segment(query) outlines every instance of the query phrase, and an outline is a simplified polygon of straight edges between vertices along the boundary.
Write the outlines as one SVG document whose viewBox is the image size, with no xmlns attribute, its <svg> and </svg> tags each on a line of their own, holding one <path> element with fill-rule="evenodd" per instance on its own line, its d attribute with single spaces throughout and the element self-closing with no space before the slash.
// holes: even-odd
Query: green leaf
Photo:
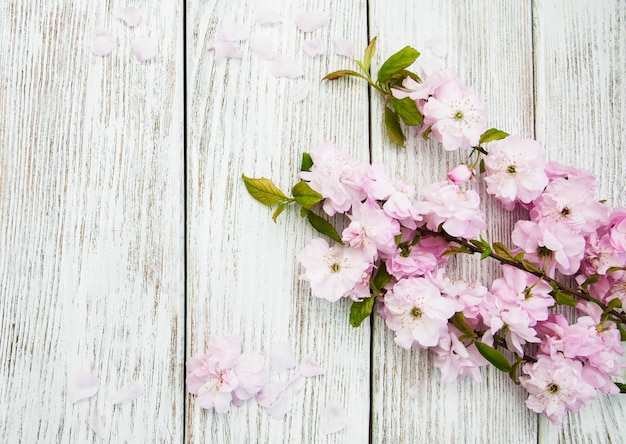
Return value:
<svg viewBox="0 0 626 444">
<path fill-rule="evenodd" d="M 359 73 L 355 71 L 351 70 L 339 70 L 330 73 L 323 77 L 322 80 L 334 80 L 339 79 L 343 77 L 350 76 L 357 77 L 361 78 L 365 80 L 369 80 L 366 77 Z"/>
<path fill-rule="evenodd" d="M 495 128 L 491 128 L 486 131 L 481 135 L 479 143 L 481 144 L 489 142 L 503 139 L 509 136 L 509 134 L 503 131 L 499 130 Z"/>
<path fill-rule="evenodd" d="M 413 64 L 420 54 L 417 50 L 408 46 L 393 55 L 383 63 L 378 73 L 378 83 L 383 84 L 389 80 L 393 75 L 403 70 Z"/>
<path fill-rule="evenodd" d="M 359 327 L 364 320 L 371 315 L 375 302 L 376 297 L 372 296 L 364 299 L 360 302 L 353 302 L 350 311 L 350 323 L 354 328 Z"/>
<path fill-rule="evenodd" d="M 450 318 L 450 322 L 466 336 L 472 338 L 476 337 L 476 333 L 474 331 L 465 320 L 465 318 L 462 312 L 457 312 Z"/>
<path fill-rule="evenodd" d="M 553 291 L 553 295 L 558 305 L 565 305 L 575 307 L 577 306 L 578 302 L 574 297 L 570 295 L 559 290 L 555 290 L 557 291 Z"/>
<path fill-rule="evenodd" d="M 379 268 L 373 280 L 374 288 L 375 286 L 376 291 L 380 291 L 391 281 L 392 277 L 387 270 L 384 261 Z"/>
<path fill-rule="evenodd" d="M 474 343 L 481 355 L 497 368 L 503 372 L 508 373 L 512 370 L 512 366 L 504 355 L 500 352 L 494 348 L 488 345 L 478 341 L 475 341 Z"/>
<path fill-rule="evenodd" d="M 609 267 L 611 268 L 607 269 L 606 274 L 609 274 L 615 272 L 615 271 L 626 270 L 626 267 L 620 267 L 616 266 L 614 267 Z"/>
<path fill-rule="evenodd" d="M 451 246 L 441 255 L 446 256 L 462 253 L 467 254 L 471 254 L 472 252 L 465 246 Z"/>
<path fill-rule="evenodd" d="M 401 128 L 398 116 L 391 108 L 385 107 L 384 115 L 385 119 L 385 123 L 390 140 L 394 143 L 403 147 L 405 146 L 405 137 Z"/>
<path fill-rule="evenodd" d="M 409 97 L 399 100 L 392 96 L 391 103 L 394 109 L 397 113 L 402 119 L 406 125 L 413 126 L 417 126 L 422 124 L 423 120 L 423 116 L 418 110 L 416 106 L 414 101 Z"/>
<path fill-rule="evenodd" d="M 479 165 L 479 170 L 480 174 L 484 174 L 486 171 L 486 169 L 484 159 L 481 159 Z"/>
<path fill-rule="evenodd" d="M 371 65 L 371 61 L 375 53 L 376 47 L 377 37 L 374 37 L 370 42 L 366 49 L 364 54 L 363 63 L 364 71 L 367 72 L 369 71 Z"/>
<path fill-rule="evenodd" d="M 615 382 L 615 385 L 623 392 L 625 389 L 626 391 L 626 384 L 617 382 Z"/>
<path fill-rule="evenodd" d="M 493 247 L 494 251 L 501 257 L 505 259 L 510 261 L 514 261 L 515 260 L 512 254 L 508 248 L 504 244 L 499 242 L 494 242 Z"/>
<path fill-rule="evenodd" d="M 274 212 L 272 216 L 272 220 L 276 223 L 277 219 L 278 216 L 284 211 L 287 206 L 287 204 L 285 203 L 280 203 Z"/>
<path fill-rule="evenodd" d="M 307 218 L 311 225 L 319 232 L 328 236 L 339 243 L 342 243 L 341 239 L 337 233 L 334 227 L 327 221 L 321 217 L 312 212 L 313 211 L 308 210 L 307 214 Z"/>
<path fill-rule="evenodd" d="M 616 298 L 609 301 L 606 308 L 606 312 L 608 312 L 617 308 L 622 308 L 622 305 L 621 300 Z"/>
<path fill-rule="evenodd" d="M 597 273 L 587 278 L 581 285 L 582 288 L 586 291 L 587 291 L 589 285 L 591 285 L 597 283 L 599 279 L 599 275 Z"/>
<path fill-rule="evenodd" d="M 519 261 L 521 261 L 524 257 L 526 252 L 522 251 L 521 252 L 514 256 L 514 260 Z"/>
<path fill-rule="evenodd" d="M 490 247 L 486 247 L 481 254 L 481 260 L 483 260 L 490 256 L 492 252 L 492 251 Z"/>
<path fill-rule="evenodd" d="M 249 178 L 242 174 L 242 175 L 246 188 L 250 195 L 258 201 L 267 206 L 283 203 L 288 203 L 294 200 L 289 198 L 268 179 L 264 178 Z"/>
<path fill-rule="evenodd" d="M 540 269 L 527 261 L 522 261 L 521 263 L 525 270 L 531 273 L 540 274 L 544 274 L 544 272 Z"/>
<path fill-rule="evenodd" d="M 519 379 L 518 370 L 521 364 L 525 363 L 525 361 L 520 359 L 518 359 L 513 365 L 510 371 L 509 370 L 509 375 L 510 377 L 516 385 L 520 385 Z"/>
<path fill-rule="evenodd" d="M 303 207 L 310 210 L 316 203 L 320 202 L 323 198 L 321 194 L 314 190 L 309 186 L 307 182 L 300 180 L 292 189 L 292 194 L 296 202 Z"/>
<path fill-rule="evenodd" d="M 305 152 L 302 155 L 301 167 L 301 171 L 307 172 L 311 170 L 311 168 L 313 165 L 313 161 L 309 153 Z"/>
</svg>

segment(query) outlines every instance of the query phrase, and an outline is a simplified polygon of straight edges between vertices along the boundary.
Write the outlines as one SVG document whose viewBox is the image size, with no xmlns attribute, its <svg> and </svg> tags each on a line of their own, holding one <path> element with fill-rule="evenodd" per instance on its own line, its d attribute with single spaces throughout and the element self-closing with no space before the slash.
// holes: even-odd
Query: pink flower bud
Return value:
<svg viewBox="0 0 626 444">
<path fill-rule="evenodd" d="M 473 173 L 467 165 L 462 164 L 450 170 L 447 174 L 448 179 L 457 185 L 465 182 L 470 179 L 473 175 Z"/>
</svg>

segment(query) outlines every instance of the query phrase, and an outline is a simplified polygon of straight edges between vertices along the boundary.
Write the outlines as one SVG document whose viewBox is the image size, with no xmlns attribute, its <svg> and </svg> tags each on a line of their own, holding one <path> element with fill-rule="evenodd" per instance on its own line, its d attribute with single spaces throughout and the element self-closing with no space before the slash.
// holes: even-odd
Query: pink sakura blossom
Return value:
<svg viewBox="0 0 626 444">
<path fill-rule="evenodd" d="M 310 93 L 311 87 L 310 83 L 306 81 L 300 81 L 290 88 L 289 93 L 289 102 L 296 103 L 304 100 L 308 95 Z"/>
<path fill-rule="evenodd" d="M 153 58 L 157 55 L 158 49 L 157 41 L 153 38 L 148 36 L 139 37 L 134 40 L 132 44 L 132 49 L 133 53 L 138 61 L 143 62 L 147 61 Z"/>
<path fill-rule="evenodd" d="M 130 27 L 134 27 L 138 25 L 141 19 L 141 10 L 138 8 L 130 6 L 124 7 L 117 7 L 112 10 L 113 16 L 123 21 Z"/>
<path fill-rule="evenodd" d="M 554 277 L 555 269 L 565 275 L 571 275 L 577 272 L 584 254 L 585 241 L 582 236 L 571 231 L 568 227 L 550 219 L 542 219 L 537 222 L 529 221 L 517 221 L 511 236 L 513 243 L 525 252 L 525 259 L 537 266 L 544 269 L 548 276 Z"/>
<path fill-rule="evenodd" d="M 437 259 L 432 253 L 423 251 L 417 246 L 408 246 L 398 249 L 385 261 L 387 270 L 391 275 L 397 279 L 405 278 L 409 277 L 422 276 L 433 271 L 437 265 Z"/>
<path fill-rule="evenodd" d="M 435 95 L 429 98 L 423 108 L 424 120 L 422 128 L 426 129 L 430 128 L 435 139 L 442 143 L 444 149 L 448 151 L 469 148 L 478 145 L 480 137 L 487 129 L 488 112 L 485 106 L 475 98 L 474 89 L 461 84 L 458 80 L 451 80 L 438 87 Z"/>
<path fill-rule="evenodd" d="M 294 61 L 290 57 L 280 54 L 276 54 L 272 60 L 270 67 L 270 70 L 273 75 L 278 78 L 284 77 L 293 79 L 294 78 L 301 77 L 304 73 L 302 68 Z"/>
<path fill-rule="evenodd" d="M 102 56 L 106 56 L 112 52 L 116 45 L 116 40 L 111 34 L 106 31 L 102 30 L 98 30 L 94 36 L 92 40 L 92 51 L 95 55 Z"/>
<path fill-rule="evenodd" d="M 254 33 L 250 35 L 249 41 L 249 45 L 251 52 L 265 60 L 273 60 L 277 54 L 276 45 L 275 41 L 270 37 L 266 35 L 258 33 Z"/>
<path fill-rule="evenodd" d="M 524 353 L 522 348 L 527 342 L 536 343 L 540 342 L 536 330 L 530 325 L 536 322 L 530 318 L 527 312 L 509 308 L 500 308 L 496 299 L 482 305 L 490 307 L 480 312 L 483 316 L 483 322 L 490 328 L 484 334 L 482 340 L 488 344 L 493 344 L 493 338 L 496 333 L 500 332 L 504 334 L 505 339 L 508 349 L 516 353 L 521 357 Z"/>
<path fill-rule="evenodd" d="M 323 11 L 313 11 L 309 12 L 300 12 L 295 15 L 293 19 L 298 28 L 302 31 L 306 33 L 312 32 L 317 30 L 324 26 L 328 23 L 330 19 L 330 15 Z"/>
<path fill-rule="evenodd" d="M 325 198 L 323 208 L 326 213 L 331 216 L 337 213 L 343 213 L 349 210 L 354 202 L 361 201 L 367 197 L 363 187 L 363 177 L 368 168 L 368 164 L 355 160 L 344 150 L 337 147 L 330 142 L 326 142 L 313 148 L 310 152 L 311 157 L 314 162 L 310 172 L 301 172 L 300 177 L 304 180 L 309 182 L 310 187 L 321 194 Z"/>
<path fill-rule="evenodd" d="M 505 209 L 512 210 L 517 202 L 528 204 L 539 196 L 548 183 L 548 178 L 544 171 L 546 162 L 538 142 L 531 139 L 524 139 L 514 136 L 510 136 L 502 140 L 493 143 L 490 148 L 489 153 L 484 159 L 486 172 L 487 191 L 501 201 Z"/>
<path fill-rule="evenodd" d="M 322 40 L 319 38 L 312 38 L 304 41 L 302 45 L 303 51 L 311 57 L 315 57 L 315 56 L 323 54 L 325 51 Z"/>
<path fill-rule="evenodd" d="M 214 408 L 217 413 L 226 413 L 230 408 L 231 403 L 237 406 L 241 405 L 247 400 L 257 395 L 268 379 L 264 358 L 256 352 L 241 353 L 242 337 L 236 334 L 222 336 L 213 336 L 209 341 L 206 354 L 196 355 L 188 359 L 186 364 L 187 370 L 186 384 L 189 392 L 197 396 L 199 406 L 206 409 Z"/>
<path fill-rule="evenodd" d="M 95 395 L 98 391 L 100 387 L 100 379 L 95 374 L 83 369 L 78 369 L 68 373 L 67 378 L 67 395 L 70 402 L 75 403 L 81 400 L 89 398 Z"/>
<path fill-rule="evenodd" d="M 330 434 L 338 432 L 348 426 L 348 416 L 344 406 L 338 402 L 330 402 L 322 412 L 320 420 L 320 427 L 322 434 Z"/>
<path fill-rule="evenodd" d="M 396 249 L 395 236 L 400 234 L 400 226 L 397 220 L 387 215 L 376 201 L 372 201 L 368 199 L 361 203 L 357 201 L 353 204 L 351 212 L 348 216 L 351 221 L 350 225 L 343 231 L 342 241 L 355 248 L 361 248 L 367 255 L 374 260 L 381 254 L 386 256 L 393 253 Z"/>
<path fill-rule="evenodd" d="M 382 299 L 382 303 L 379 307 L 379 311 L 385 320 L 387 326 L 395 332 L 395 343 L 406 350 L 412 347 L 428 348 L 437 345 L 441 337 L 447 334 L 448 319 L 453 316 L 458 309 L 462 308 L 459 303 L 451 299 L 444 298 L 437 287 L 426 278 L 417 277 L 399 280 L 385 295 Z"/>
<path fill-rule="evenodd" d="M 391 92 L 395 98 L 402 99 L 409 97 L 414 100 L 420 112 L 423 112 L 424 105 L 430 96 L 438 93 L 440 87 L 450 81 L 454 81 L 458 78 L 456 71 L 449 69 L 435 72 L 428 76 L 423 82 L 419 82 L 410 77 L 406 77 L 403 81 L 402 88 L 392 88 Z"/>
<path fill-rule="evenodd" d="M 472 178 L 473 178 L 474 174 L 473 170 L 469 168 L 466 164 L 461 164 L 448 171 L 447 175 L 448 179 L 456 185 L 462 184 Z"/>
<path fill-rule="evenodd" d="M 610 234 L 605 234 L 599 238 L 596 232 L 592 232 L 587 238 L 587 243 L 582 264 L 582 268 L 587 277 L 595 274 L 606 275 L 611 268 L 618 267 L 623 267 L 626 262 L 626 253 L 615 249 L 611 241 Z"/>
<path fill-rule="evenodd" d="M 397 191 L 392 181 L 388 176 L 382 163 L 372 163 L 367 169 L 362 179 L 363 183 L 363 189 L 366 193 L 368 198 L 374 200 L 381 200 L 379 201 L 387 200 L 391 195 Z"/>
<path fill-rule="evenodd" d="M 333 42 L 336 54 L 351 58 L 353 58 L 357 53 L 357 49 L 355 44 L 350 40 L 344 38 L 338 37 L 334 37 Z"/>
<path fill-rule="evenodd" d="M 610 243 L 616 250 L 622 253 L 626 253 L 626 208 L 618 208 L 612 213 L 609 224 L 610 227 L 609 232 Z"/>
<path fill-rule="evenodd" d="M 479 353 L 475 345 L 472 343 L 467 346 L 458 338 L 463 334 L 454 327 L 449 327 L 448 334 L 441 337 L 438 344 L 432 348 L 434 355 L 434 364 L 441 372 L 443 382 L 449 382 L 470 376 L 477 382 L 482 382 L 482 378 L 479 367 L 488 365 L 488 361 Z"/>
<path fill-rule="evenodd" d="M 575 182 L 584 184 L 585 187 L 595 192 L 597 185 L 596 176 L 588 171 L 571 166 L 563 165 L 557 162 L 553 161 L 546 165 L 545 171 L 550 181 L 554 181 L 556 179 L 561 178 Z"/>
<path fill-rule="evenodd" d="M 523 366 L 523 375 L 519 378 L 521 385 L 530 393 L 525 403 L 533 412 L 544 413 L 553 424 L 560 424 L 568 412 L 577 413 L 583 405 L 589 403 L 595 398 L 595 388 L 584 379 L 582 365 L 580 361 L 569 359 L 560 354 L 553 357 L 545 355 L 539 355 L 536 363 L 528 363 Z"/>
<path fill-rule="evenodd" d="M 330 247 L 324 239 L 316 238 L 311 240 L 297 257 L 305 269 L 305 273 L 300 276 L 301 280 L 309 281 L 313 296 L 325 299 L 334 302 L 348 295 L 361 280 L 371 265 L 368 257 L 362 249 L 353 248 L 340 245 Z"/>
<path fill-rule="evenodd" d="M 473 190 L 463 191 L 456 185 L 445 182 L 439 182 L 427 186 L 422 190 L 423 200 L 415 204 L 415 208 L 422 216 L 429 230 L 438 230 L 440 225 L 443 224 L 443 228 L 449 235 L 470 239 L 475 238 L 482 229 L 486 228 L 486 223 L 479 209 L 480 199 L 478 193 Z"/>
<path fill-rule="evenodd" d="M 463 308 L 461 309 L 467 323 L 476 330 L 485 330 L 484 325 L 480 316 L 480 306 L 487 297 L 488 289 L 478 281 L 470 282 L 461 279 L 453 280 L 447 277 L 444 268 L 439 268 L 431 280 L 440 290 L 445 297 L 457 301 Z"/>
</svg>

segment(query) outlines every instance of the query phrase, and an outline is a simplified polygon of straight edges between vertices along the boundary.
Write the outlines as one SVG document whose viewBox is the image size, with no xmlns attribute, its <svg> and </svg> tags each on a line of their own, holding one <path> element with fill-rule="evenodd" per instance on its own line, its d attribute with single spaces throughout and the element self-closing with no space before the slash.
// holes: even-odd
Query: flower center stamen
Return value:
<svg viewBox="0 0 626 444">
<path fill-rule="evenodd" d="M 413 308 L 410 313 L 413 318 L 419 319 L 422 315 L 422 311 L 417 307 L 413 307 Z"/>
</svg>

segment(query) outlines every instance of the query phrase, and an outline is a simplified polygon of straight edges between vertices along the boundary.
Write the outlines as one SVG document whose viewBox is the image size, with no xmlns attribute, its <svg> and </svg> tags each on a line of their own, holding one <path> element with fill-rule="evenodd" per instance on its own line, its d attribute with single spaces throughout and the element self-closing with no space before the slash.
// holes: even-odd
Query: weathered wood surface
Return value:
<svg viewBox="0 0 626 444">
<path fill-rule="evenodd" d="M 96 439 L 86 423 L 95 406 L 105 413 L 111 442 L 477 442 L 617 442 L 625 436 L 626 399 L 602 397 L 557 428 L 523 406 L 524 392 L 495 371 L 487 372 L 483 385 L 467 381 L 443 385 L 427 353 L 401 351 L 380 320 L 354 331 L 347 323 L 349 305 L 312 299 L 294 258 L 314 234 L 294 212 L 287 211 L 273 224 L 270 211 L 246 195 L 240 175 L 270 177 L 286 191 L 294 181 L 302 152 L 328 139 L 360 158 L 385 162 L 388 173 L 421 186 L 444 177 L 450 165 L 463 159 L 461 153 L 448 153 L 414 136 L 403 151 L 383 138 L 380 101 L 358 82 L 319 83 L 323 73 L 350 66 L 351 60 L 333 53 L 332 37 L 346 37 L 363 47 L 372 36 L 380 37 L 376 63 L 407 44 L 425 51 L 425 39 L 439 35 L 448 39 L 448 62 L 488 105 L 492 126 L 540 140 L 549 158 L 587 168 L 599 175 L 599 195 L 618 205 L 625 205 L 624 121 L 626 50 L 626 5 L 620 0 L 523 2 L 471 0 L 297 2 L 237 0 L 171 2 L 138 2 L 145 19 L 133 30 L 110 16 L 110 3 L 87 7 L 79 2 L 10 2 L 0 7 L 0 395 L 0 442 L 89 442 Z M 285 420 L 272 420 L 253 401 L 224 415 L 201 410 L 184 391 L 184 359 L 203 350 L 210 335 L 238 332 L 244 336 L 244 350 L 268 353 L 279 340 L 293 342 L 298 359 L 312 352 L 328 373 L 309 380 Z M 217 62 L 209 48 L 225 23 L 246 23 L 251 30 L 274 37 L 279 51 L 299 61 L 313 90 L 302 103 L 289 102 L 289 89 L 299 81 L 272 77 L 268 63 L 250 52 L 247 42 L 241 42 L 243 59 Z M 97 397 L 72 405 L 66 398 L 66 371 L 80 365 L 99 375 L 103 385 Z M 319 413 L 331 401 L 342 401 L 349 413 L 349 428 L 334 435 L 320 434 Z M 297 30 L 291 19 L 300 10 L 327 10 L 331 16 L 329 25 L 309 35 Z M 158 58 L 140 65 L 129 52 L 133 36 L 151 34 L 160 42 Z M 110 394 L 130 379 L 143 379 L 146 393 L 134 404 L 111 407 Z M 100 25 L 118 37 L 117 48 L 103 59 L 90 53 L 89 36 Z M 505 237 L 517 215 L 504 214 L 497 205 L 487 204 L 490 238 Z M 283 23 L 259 26 L 252 21 L 258 6 L 271 6 L 281 12 Z M 477 262 L 465 259 L 454 266 L 461 277 L 487 279 L 496 269 L 481 272 Z M 323 39 L 328 52 L 312 59 L 302 52 L 302 41 L 313 36 Z M 417 399 L 407 393 L 416 383 L 421 389 Z"/>
</svg>

